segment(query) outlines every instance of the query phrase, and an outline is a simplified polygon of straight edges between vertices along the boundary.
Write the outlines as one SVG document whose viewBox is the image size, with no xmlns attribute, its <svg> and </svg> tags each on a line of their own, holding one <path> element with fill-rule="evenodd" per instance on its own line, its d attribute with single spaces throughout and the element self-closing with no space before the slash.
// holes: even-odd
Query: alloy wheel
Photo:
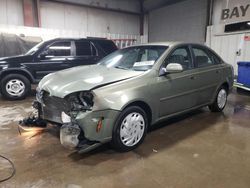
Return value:
<svg viewBox="0 0 250 188">
<path fill-rule="evenodd" d="M 6 90 L 9 95 L 14 96 L 20 96 L 24 93 L 25 89 L 25 85 L 24 82 L 20 81 L 22 80 L 16 79 L 11 79 L 13 80 L 9 80 L 6 84 Z"/>
</svg>

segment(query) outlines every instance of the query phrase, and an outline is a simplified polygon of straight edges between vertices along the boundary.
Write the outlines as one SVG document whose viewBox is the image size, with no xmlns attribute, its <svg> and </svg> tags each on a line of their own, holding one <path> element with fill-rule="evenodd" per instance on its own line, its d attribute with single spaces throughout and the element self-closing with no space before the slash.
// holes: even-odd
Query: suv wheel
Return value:
<svg viewBox="0 0 250 188">
<path fill-rule="evenodd" d="M 223 111 L 224 107 L 225 108 L 227 101 L 228 92 L 226 88 L 223 86 L 221 86 L 218 91 L 216 97 L 216 98 L 213 104 L 209 106 L 209 109 L 213 112 L 219 112 Z"/>
<path fill-rule="evenodd" d="M 17 100 L 24 99 L 30 91 L 31 89 L 31 84 L 29 80 L 24 76 L 19 74 L 9 74 L 2 79 L 1 84 L 1 93 L 6 99 L 13 100 Z"/>
<path fill-rule="evenodd" d="M 122 111 L 118 118 L 114 127 L 112 139 L 112 145 L 119 151 L 126 152 L 124 151 L 129 151 L 134 149 L 142 143 L 146 135 L 148 124 L 148 122 L 146 114 L 142 108 L 135 106 L 131 106 Z"/>
</svg>

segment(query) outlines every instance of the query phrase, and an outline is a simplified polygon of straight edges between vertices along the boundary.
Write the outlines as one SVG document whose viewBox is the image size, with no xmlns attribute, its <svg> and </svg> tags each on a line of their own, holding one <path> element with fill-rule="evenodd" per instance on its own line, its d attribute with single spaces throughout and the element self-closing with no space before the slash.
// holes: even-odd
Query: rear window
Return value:
<svg viewBox="0 0 250 188">
<path fill-rule="evenodd" d="M 75 41 L 76 49 L 76 56 L 88 56 L 92 55 L 91 50 L 91 46 L 90 42 L 86 41 Z"/>
<path fill-rule="evenodd" d="M 117 46 L 112 42 L 114 41 L 106 40 L 98 40 L 94 42 L 96 43 L 102 48 L 105 53 L 109 54 L 117 50 Z"/>
</svg>

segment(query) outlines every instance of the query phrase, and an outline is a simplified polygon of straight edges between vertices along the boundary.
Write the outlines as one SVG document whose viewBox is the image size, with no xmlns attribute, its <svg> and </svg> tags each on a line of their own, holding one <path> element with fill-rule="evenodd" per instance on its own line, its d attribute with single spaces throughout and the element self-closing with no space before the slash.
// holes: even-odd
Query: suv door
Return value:
<svg viewBox="0 0 250 188">
<path fill-rule="evenodd" d="M 73 58 L 73 42 L 69 40 L 65 41 L 57 41 L 47 46 L 38 54 L 33 63 L 29 63 L 28 67 L 33 71 L 33 75 L 35 76 L 35 79 L 39 80 L 43 78 L 46 75 L 53 72 L 68 68 L 70 67 L 70 65 L 68 61 L 70 58 Z"/>
<path fill-rule="evenodd" d="M 77 40 L 73 43 L 75 43 L 75 55 L 74 59 L 71 60 L 72 66 L 89 65 L 96 64 L 102 57 L 103 56 L 99 56 L 99 52 L 93 43 L 87 40 Z"/>
<path fill-rule="evenodd" d="M 194 59 L 195 65 L 195 76 L 194 74 L 196 84 L 197 86 L 199 96 L 198 97 L 198 105 L 203 105 L 211 102 L 215 93 L 217 90 L 222 78 L 221 69 L 221 65 L 222 65 L 218 58 L 216 58 L 210 50 L 204 47 L 197 45 L 192 45 L 192 51 Z"/>
<path fill-rule="evenodd" d="M 163 117 L 172 114 L 184 111 L 193 107 L 197 105 L 197 102 L 196 102 L 198 94 L 196 90 L 197 88 L 196 84 L 194 80 L 194 75 L 193 62 L 190 49 L 188 45 L 184 45 L 186 46 L 181 46 L 174 49 L 170 55 L 166 59 L 163 64 L 162 68 L 164 68 L 170 63 L 180 63 L 183 67 L 184 71 L 180 73 L 170 73 L 163 76 L 159 77 L 157 85 L 159 93 L 160 102 L 159 109 L 159 117 Z"/>
</svg>

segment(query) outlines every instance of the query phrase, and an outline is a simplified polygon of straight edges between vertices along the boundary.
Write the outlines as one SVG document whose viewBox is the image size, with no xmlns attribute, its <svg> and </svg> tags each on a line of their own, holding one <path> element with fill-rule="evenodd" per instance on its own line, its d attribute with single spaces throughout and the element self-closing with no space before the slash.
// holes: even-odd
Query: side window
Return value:
<svg viewBox="0 0 250 188">
<path fill-rule="evenodd" d="M 75 41 L 76 51 L 76 56 L 90 56 L 92 55 L 91 48 L 92 48 L 90 42 L 86 41 Z"/>
<path fill-rule="evenodd" d="M 46 51 L 46 58 L 56 57 L 61 56 L 70 56 L 71 54 L 71 42 L 55 42 L 55 43 L 48 47 Z"/>
<path fill-rule="evenodd" d="M 196 63 L 199 68 L 204 67 L 210 66 L 214 64 L 214 62 L 207 52 L 204 49 L 193 47 L 193 50 L 195 58 Z"/>
<path fill-rule="evenodd" d="M 192 67 L 192 62 L 190 53 L 188 48 L 186 47 L 182 47 L 178 48 L 169 56 L 168 57 L 165 61 L 164 67 L 165 66 L 166 66 L 171 63 L 177 63 L 182 65 L 184 70 L 191 69 Z"/>
<path fill-rule="evenodd" d="M 220 58 L 215 54 L 211 52 L 210 53 L 212 58 L 215 64 L 221 64 L 222 62 Z"/>
</svg>

